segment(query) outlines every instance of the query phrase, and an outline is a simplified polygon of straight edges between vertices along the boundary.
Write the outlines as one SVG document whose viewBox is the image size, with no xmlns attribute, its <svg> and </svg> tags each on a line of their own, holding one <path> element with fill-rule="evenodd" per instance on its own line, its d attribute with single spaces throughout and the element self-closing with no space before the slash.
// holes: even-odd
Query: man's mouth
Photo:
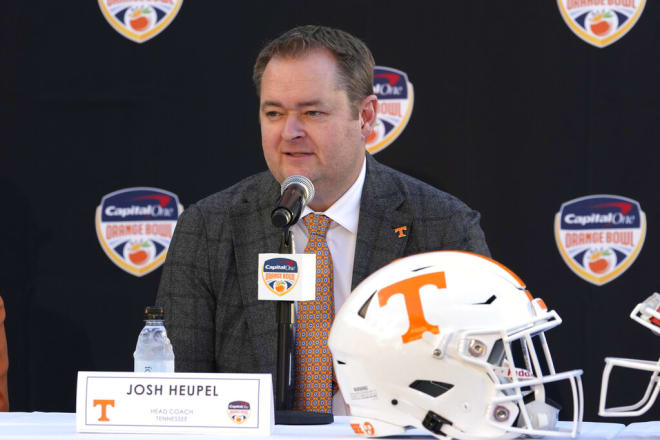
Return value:
<svg viewBox="0 0 660 440">
<path fill-rule="evenodd" d="M 311 155 L 313 153 L 308 153 L 290 152 L 286 152 L 285 154 L 292 157 L 303 157 Z"/>
</svg>

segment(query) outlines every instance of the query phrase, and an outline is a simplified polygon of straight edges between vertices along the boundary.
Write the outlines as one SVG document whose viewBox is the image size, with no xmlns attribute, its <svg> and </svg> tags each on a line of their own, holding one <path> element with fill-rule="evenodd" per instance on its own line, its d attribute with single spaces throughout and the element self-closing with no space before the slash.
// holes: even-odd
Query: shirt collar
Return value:
<svg viewBox="0 0 660 440">
<path fill-rule="evenodd" d="M 360 202 L 366 174 L 366 157 L 364 158 L 361 170 L 356 180 L 350 188 L 332 205 L 325 212 L 317 212 L 317 214 L 323 214 L 329 217 L 334 223 L 338 224 L 354 234 L 357 234 L 359 217 Z M 301 214 L 301 218 L 313 212 L 307 205 Z"/>
</svg>

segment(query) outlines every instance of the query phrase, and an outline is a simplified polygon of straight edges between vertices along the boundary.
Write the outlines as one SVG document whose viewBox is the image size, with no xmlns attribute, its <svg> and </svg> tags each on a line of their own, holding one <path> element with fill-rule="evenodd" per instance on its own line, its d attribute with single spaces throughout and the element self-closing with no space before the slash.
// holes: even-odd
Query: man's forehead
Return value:
<svg viewBox="0 0 660 440">
<path fill-rule="evenodd" d="M 299 109 L 310 106 L 331 108 L 348 101 L 348 96 L 339 79 L 337 65 L 333 56 L 328 50 L 315 50 L 300 56 L 292 57 L 278 56 L 271 59 L 267 65 L 261 80 L 260 95 L 260 107 L 276 106 L 291 109 Z"/>
<path fill-rule="evenodd" d="M 311 60 L 331 62 L 336 68 L 337 64 L 337 60 L 333 53 L 329 50 L 324 48 L 312 48 L 304 50 L 288 53 L 285 52 L 275 53 L 266 65 L 266 70 L 270 64 L 274 62 L 278 62 L 291 63 Z"/>
<path fill-rule="evenodd" d="M 335 88 L 340 88 L 337 61 L 330 51 L 326 49 L 315 49 L 297 54 L 285 55 L 275 55 L 270 59 L 265 68 L 261 80 L 262 87 L 269 81 L 276 81 L 279 83 L 284 83 L 288 81 L 302 81 L 317 82 L 321 85 L 327 85 L 328 82 L 332 82 Z"/>
</svg>

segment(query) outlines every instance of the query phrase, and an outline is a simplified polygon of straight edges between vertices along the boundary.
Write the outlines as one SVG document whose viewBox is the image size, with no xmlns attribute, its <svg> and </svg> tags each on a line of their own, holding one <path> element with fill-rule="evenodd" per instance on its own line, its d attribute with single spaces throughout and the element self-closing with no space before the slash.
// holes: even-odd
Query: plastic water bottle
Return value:
<svg viewBox="0 0 660 440">
<path fill-rule="evenodd" d="M 163 323 L 163 307 L 150 306 L 146 307 L 144 316 L 145 322 L 145 326 L 139 335 L 134 356 L 134 371 L 142 373 L 147 372 L 174 372 L 174 355 L 172 346 L 167 336 L 166 330 Z"/>
</svg>

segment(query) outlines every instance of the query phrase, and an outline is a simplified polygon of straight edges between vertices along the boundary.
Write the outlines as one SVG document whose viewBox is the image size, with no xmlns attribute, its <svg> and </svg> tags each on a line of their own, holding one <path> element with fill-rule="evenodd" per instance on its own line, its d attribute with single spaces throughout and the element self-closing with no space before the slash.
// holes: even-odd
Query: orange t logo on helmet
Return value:
<svg viewBox="0 0 660 440">
<path fill-rule="evenodd" d="M 409 320 L 409 327 L 406 333 L 402 335 L 402 339 L 405 344 L 422 338 L 422 334 L 427 330 L 434 334 L 439 334 L 439 328 L 429 323 L 425 319 L 421 302 L 420 291 L 421 287 L 428 285 L 434 285 L 439 289 L 446 288 L 445 272 L 435 272 L 417 276 L 403 280 L 382 289 L 378 292 L 379 304 L 382 307 L 388 302 L 389 298 L 396 294 L 403 294 L 405 299 L 406 309 Z"/>
</svg>

